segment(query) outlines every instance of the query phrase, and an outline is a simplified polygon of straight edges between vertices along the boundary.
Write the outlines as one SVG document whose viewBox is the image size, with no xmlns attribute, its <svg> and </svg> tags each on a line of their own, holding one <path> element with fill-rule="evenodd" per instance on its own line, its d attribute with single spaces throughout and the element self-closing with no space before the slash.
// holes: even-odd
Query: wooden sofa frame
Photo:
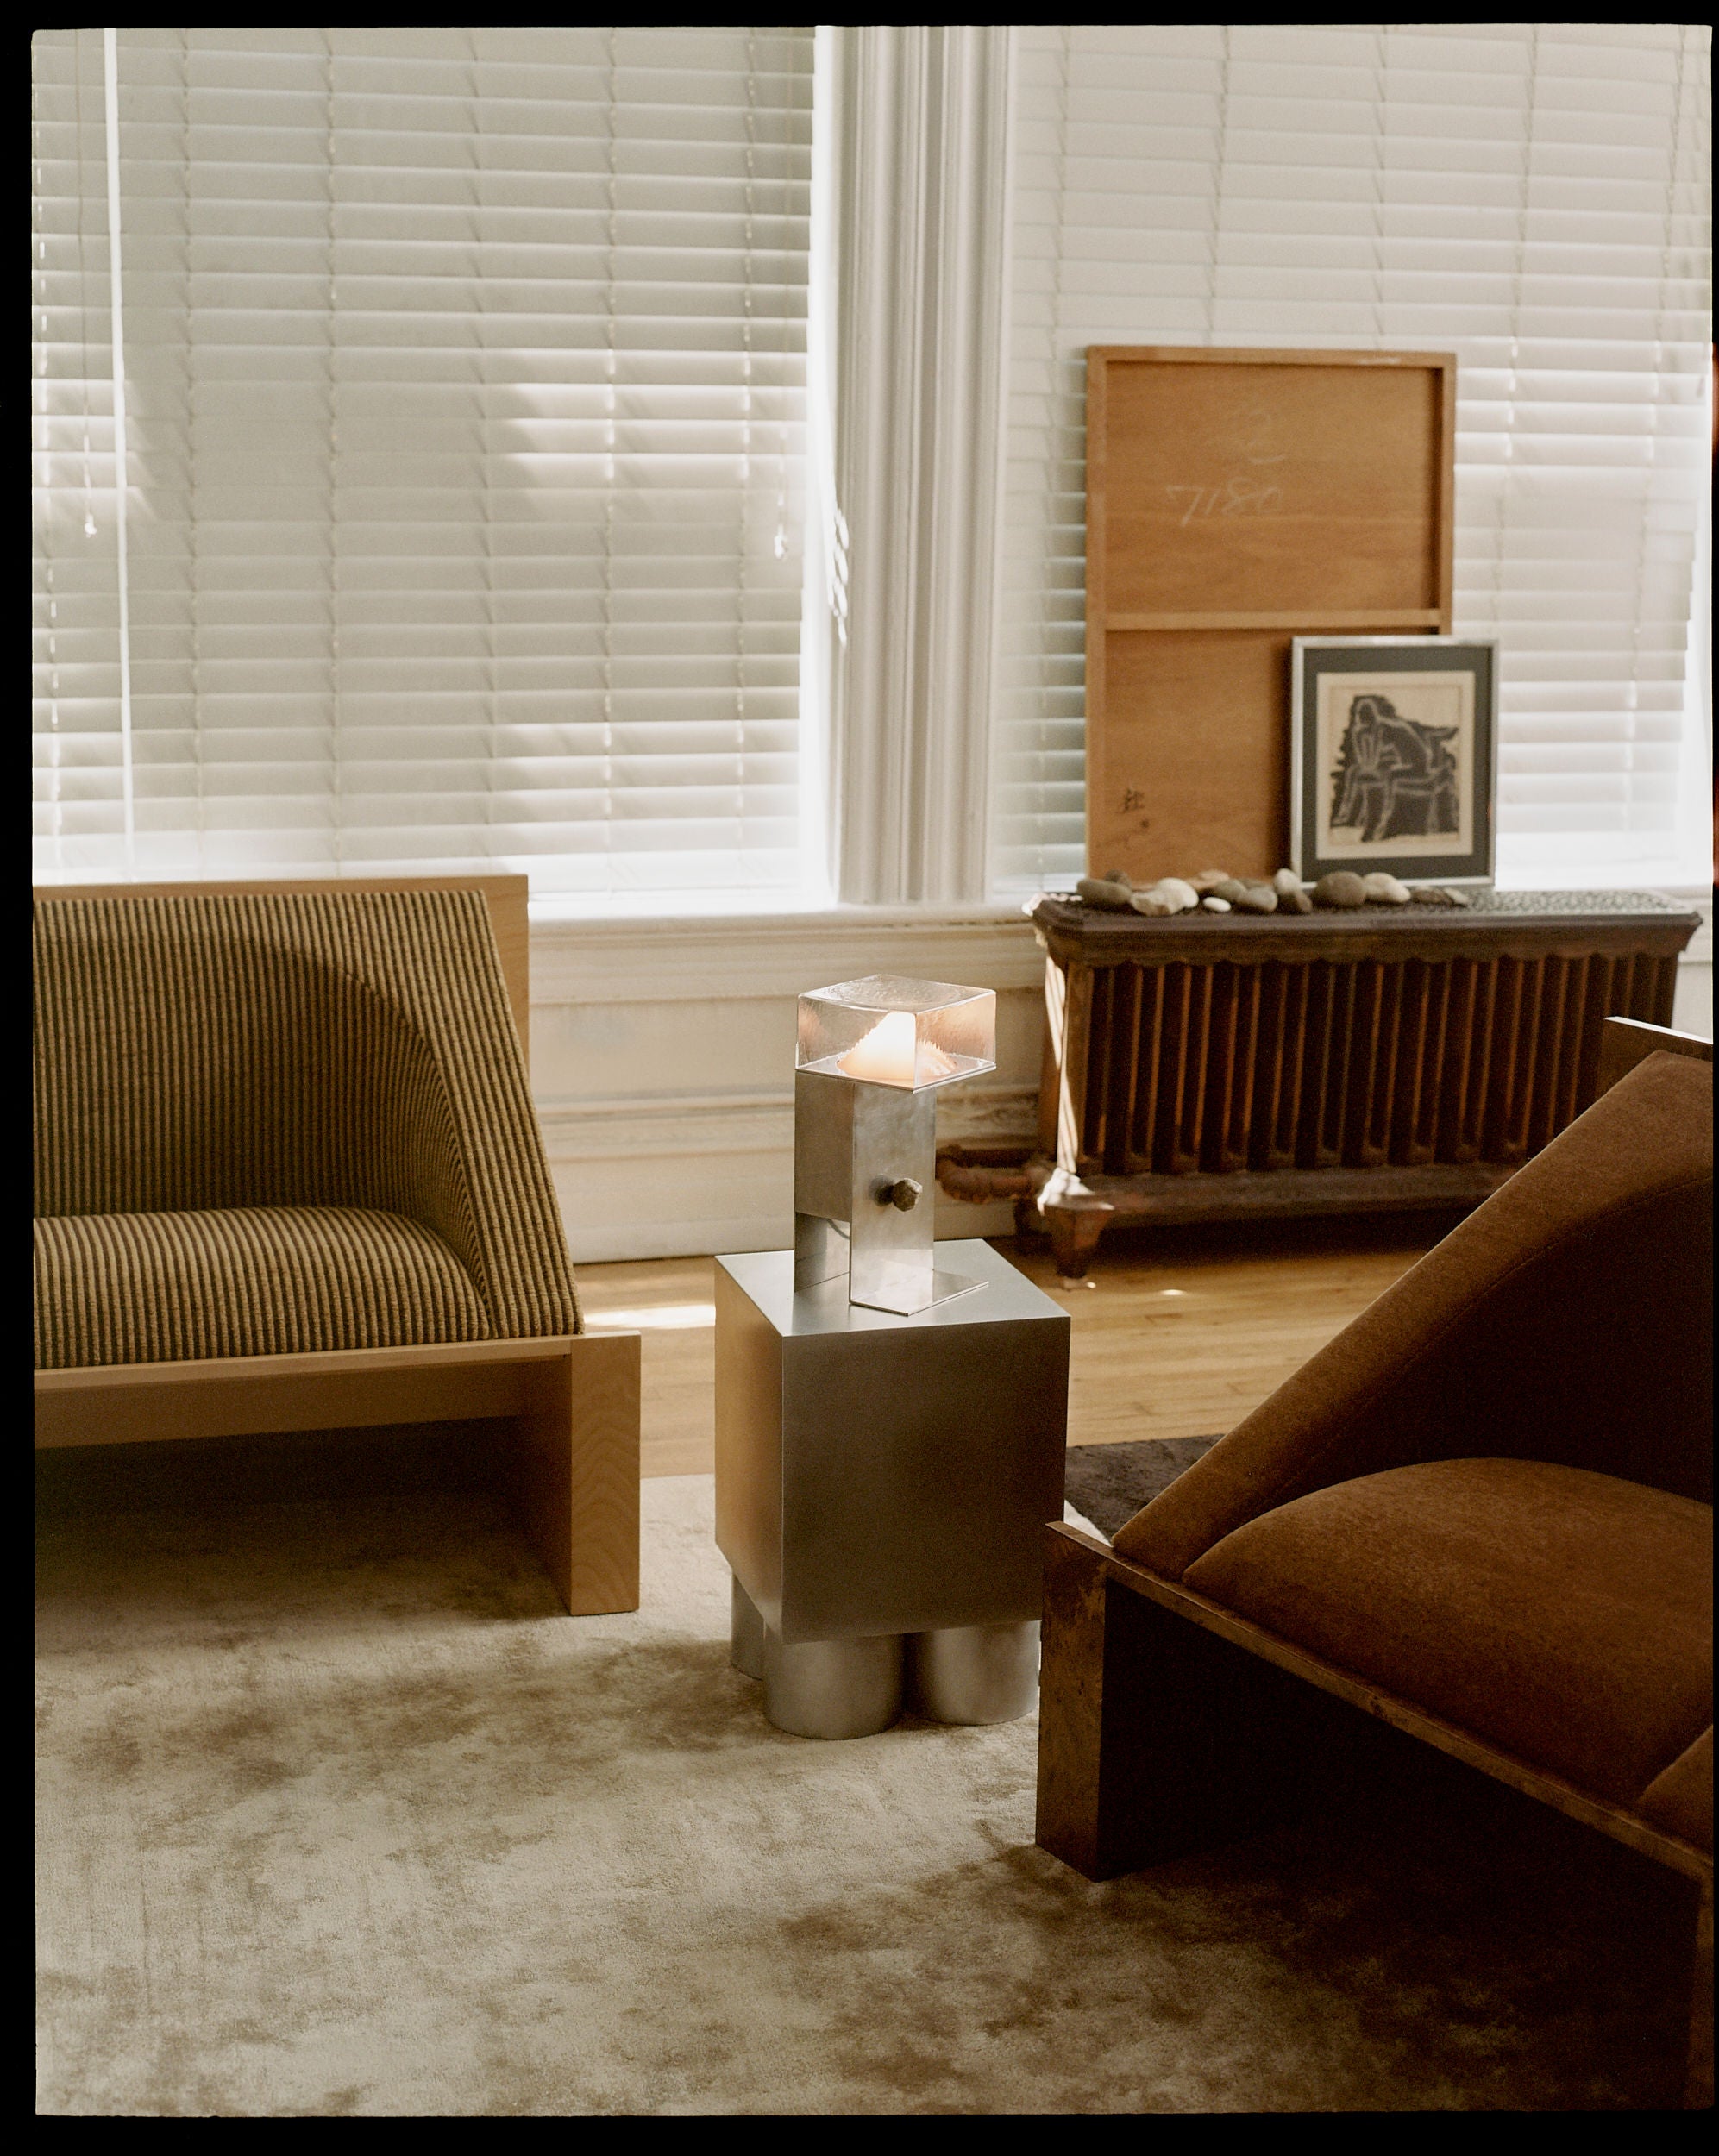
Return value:
<svg viewBox="0 0 1719 2156">
<path fill-rule="evenodd" d="M 486 1419 L 505 1424 L 499 1456 L 506 1489 L 525 1534 L 573 1615 L 628 1610 L 638 1607 L 640 1336 L 618 1332 L 36 1371 L 35 1446 L 41 1449 Z M 339 879 L 340 889 L 360 892 L 480 889 L 484 893 L 522 1051 L 529 1055 L 528 881 L 524 877 Z M 93 896 L 269 893 L 292 887 L 274 881 L 38 887 L 38 902 Z"/>
</svg>

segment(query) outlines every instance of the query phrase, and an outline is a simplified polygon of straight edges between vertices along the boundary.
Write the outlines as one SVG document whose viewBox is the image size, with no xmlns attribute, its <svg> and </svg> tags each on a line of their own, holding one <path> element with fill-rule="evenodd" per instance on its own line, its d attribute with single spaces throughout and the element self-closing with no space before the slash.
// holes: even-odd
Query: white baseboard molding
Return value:
<svg viewBox="0 0 1719 2156">
<path fill-rule="evenodd" d="M 842 906 L 826 912 L 776 917 L 750 915 L 666 919 L 574 919 L 535 917 L 530 930 L 533 1006 L 787 997 L 881 970 L 1002 989 L 1039 987 L 1045 962 L 1032 925 L 1017 902 L 961 909 Z"/>
<path fill-rule="evenodd" d="M 792 1091 L 775 1095 L 686 1096 L 675 1100 L 542 1103 L 538 1112 L 574 1263 L 784 1247 L 792 1238 L 794 1111 Z M 974 1086 L 940 1102 L 939 1136 L 975 1144 L 1029 1142 L 1036 1122 L 1036 1087 Z M 940 1238 L 1007 1233 L 1013 1218 L 1008 1204 L 978 1206 L 939 1198 L 937 1232 Z"/>
</svg>

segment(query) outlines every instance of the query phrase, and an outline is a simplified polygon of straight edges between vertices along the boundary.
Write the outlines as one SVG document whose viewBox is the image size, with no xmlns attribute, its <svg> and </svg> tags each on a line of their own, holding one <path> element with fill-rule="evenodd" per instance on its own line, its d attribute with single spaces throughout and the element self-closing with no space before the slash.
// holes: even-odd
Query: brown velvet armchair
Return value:
<svg viewBox="0 0 1719 2156">
<path fill-rule="evenodd" d="M 1689 2084 L 1695 2100 L 1711 2100 L 1711 1069 L 1689 1055 L 1652 1053 L 1268 1401 L 1103 1545 L 1071 1527 L 1048 1530 L 1038 1839 L 1089 1877 L 1109 1877 L 1220 1842 L 1266 1823 L 1299 1756 L 1333 1738 L 1358 1707 L 1696 1880 L 1703 1896 Z"/>
</svg>

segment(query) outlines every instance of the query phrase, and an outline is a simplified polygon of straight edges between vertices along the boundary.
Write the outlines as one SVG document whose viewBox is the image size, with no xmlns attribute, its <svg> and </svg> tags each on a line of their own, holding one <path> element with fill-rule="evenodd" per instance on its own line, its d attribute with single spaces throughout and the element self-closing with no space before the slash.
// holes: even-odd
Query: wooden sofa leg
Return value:
<svg viewBox="0 0 1719 2156">
<path fill-rule="evenodd" d="M 637 1334 L 592 1334 L 574 1340 L 567 1356 L 534 1367 L 532 1407 L 517 1423 L 515 1494 L 522 1528 L 544 1564 L 565 1606 L 574 1616 L 630 1610 L 638 1607 L 640 1343 Z"/>
<path fill-rule="evenodd" d="M 1293 1813 L 1308 1758 L 1332 1737 L 1330 1702 L 1318 1691 L 1135 1593 L 1109 1576 L 1103 1554 L 1061 1529 L 1047 1531 L 1041 1687 L 1037 1841 L 1089 1878 L 1103 1879 L 1239 1839 Z"/>
</svg>

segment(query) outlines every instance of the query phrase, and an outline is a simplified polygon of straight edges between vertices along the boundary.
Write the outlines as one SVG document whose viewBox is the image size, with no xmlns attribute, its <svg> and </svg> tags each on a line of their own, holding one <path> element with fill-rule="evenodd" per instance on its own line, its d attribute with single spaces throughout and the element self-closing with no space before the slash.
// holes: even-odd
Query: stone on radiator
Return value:
<svg viewBox="0 0 1719 2156">
<path fill-rule="evenodd" d="M 1362 877 L 1352 871 L 1334 871 L 1321 876 L 1314 887 L 1312 895 L 1315 906 L 1335 909 L 1349 910 L 1363 906 L 1367 901 L 1367 893 Z"/>
<path fill-rule="evenodd" d="M 1130 887 L 1105 880 L 1084 877 L 1076 881 L 1076 893 L 1085 902 L 1096 907 L 1120 911 L 1130 909 L 1133 894 Z"/>
<path fill-rule="evenodd" d="M 1227 914 L 1232 909 L 1228 899 L 1209 893 L 1201 899 L 1200 903 L 1201 909 L 1216 914 Z"/>
<path fill-rule="evenodd" d="M 1191 909 L 1197 902 L 1197 897 L 1189 886 L 1177 878 L 1164 878 L 1150 887 L 1134 891 L 1132 902 L 1135 911 L 1149 918 L 1167 918 Z"/>
<path fill-rule="evenodd" d="M 1361 877 L 1367 900 L 1371 903 L 1397 906 L 1409 903 L 1412 894 L 1408 887 L 1394 876 L 1385 872 L 1371 872 Z"/>
</svg>

